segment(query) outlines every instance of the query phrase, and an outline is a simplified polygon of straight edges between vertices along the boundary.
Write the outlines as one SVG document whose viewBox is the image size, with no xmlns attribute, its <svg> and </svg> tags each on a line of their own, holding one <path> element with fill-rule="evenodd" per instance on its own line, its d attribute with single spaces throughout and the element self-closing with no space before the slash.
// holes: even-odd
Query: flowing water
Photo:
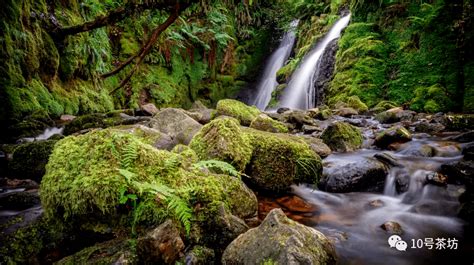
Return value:
<svg viewBox="0 0 474 265">
<path fill-rule="evenodd" d="M 21 139 L 26 142 L 30 142 L 42 140 L 46 140 L 53 136 L 53 135 L 60 134 L 60 136 L 63 132 L 64 128 L 62 127 L 49 127 L 51 128 L 46 128 L 44 132 L 39 135 L 35 137 L 31 137 L 23 138 Z"/>
<path fill-rule="evenodd" d="M 301 63 L 292 75 L 288 84 L 283 93 L 279 106 L 294 109 L 307 109 L 315 106 L 315 101 L 316 93 L 314 90 L 314 82 L 313 78 L 325 49 L 331 41 L 339 37 L 342 31 L 348 24 L 350 20 L 350 14 L 343 17 L 337 21 L 323 38 L 303 59 Z"/>
<path fill-rule="evenodd" d="M 293 46 L 295 41 L 295 35 L 294 31 L 298 23 L 297 19 L 291 23 L 290 28 L 288 32 L 284 34 L 278 47 L 271 55 L 267 62 L 266 61 L 266 66 L 260 79 L 258 83 L 257 90 L 257 94 L 253 102 L 249 102 L 254 105 L 261 110 L 265 110 L 269 103 L 270 102 L 272 93 L 275 89 L 278 84 L 276 78 L 276 74 L 278 70 L 282 67 L 290 55 Z"/>
<path fill-rule="evenodd" d="M 339 264 L 458 264 L 468 260 L 469 254 L 463 238 L 463 227 L 465 223 L 456 217 L 460 205 L 457 199 L 464 190 L 464 186 L 449 184 L 445 187 L 426 183 L 426 175 L 437 171 L 441 164 L 458 160 L 462 158 L 458 144 L 431 137 L 425 137 L 402 145 L 397 151 L 389 152 L 399 165 L 391 168 L 386 180 L 384 192 L 381 194 L 362 192 L 343 193 L 337 194 L 316 190 L 311 187 L 301 185 L 294 188 L 294 193 L 310 204 L 316 209 L 310 218 L 299 220 L 304 224 L 315 227 L 335 242 L 336 249 L 339 259 Z M 392 235 L 380 226 L 389 221 L 400 223 L 403 233 L 400 237 L 408 244 L 405 252 L 389 246 L 387 239 Z M 355 161 L 364 157 L 370 157 L 382 151 L 366 149 L 351 153 L 332 154 L 324 160 L 324 163 L 336 163 L 346 160 Z M 421 144 L 429 145 L 437 150 L 435 157 L 418 157 L 410 155 Z M 396 188 L 396 180 L 408 178 L 408 190 L 399 193 Z M 430 240 L 437 243 L 437 238 L 444 239 L 446 249 L 436 249 L 436 243 L 429 250 Z M 447 243 L 447 239 L 451 239 L 451 247 Z M 450 249 L 455 243 L 457 249 Z"/>
</svg>

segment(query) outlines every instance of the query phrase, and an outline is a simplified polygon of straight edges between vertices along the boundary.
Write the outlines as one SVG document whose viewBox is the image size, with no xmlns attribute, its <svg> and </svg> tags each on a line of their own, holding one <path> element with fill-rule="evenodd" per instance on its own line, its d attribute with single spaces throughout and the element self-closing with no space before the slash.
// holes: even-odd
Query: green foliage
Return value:
<svg viewBox="0 0 474 265">
<path fill-rule="evenodd" d="M 113 129 L 103 129 L 75 137 L 71 136 L 64 138 L 57 143 L 48 163 L 46 173 L 41 184 L 41 198 L 46 217 L 75 225 L 79 225 L 80 229 L 99 231 L 116 230 L 128 226 L 132 226 L 132 232 L 136 232 L 136 227 L 144 225 L 149 226 L 158 224 L 167 218 L 173 218 L 180 222 L 186 232 L 190 232 L 191 222 L 201 219 L 202 215 L 196 216 L 192 206 L 198 203 L 208 210 L 221 202 L 235 214 L 241 217 L 251 215 L 256 209 L 256 200 L 240 180 L 226 175 L 215 175 L 190 168 L 183 164 L 186 160 L 181 154 L 155 149 L 136 136 Z"/>
<path fill-rule="evenodd" d="M 230 176 L 239 177 L 240 177 L 240 173 L 230 164 L 226 162 L 217 160 L 206 160 L 202 161 L 199 161 L 192 166 L 198 169 L 208 169 L 215 173 L 220 174 L 225 174 Z"/>
</svg>

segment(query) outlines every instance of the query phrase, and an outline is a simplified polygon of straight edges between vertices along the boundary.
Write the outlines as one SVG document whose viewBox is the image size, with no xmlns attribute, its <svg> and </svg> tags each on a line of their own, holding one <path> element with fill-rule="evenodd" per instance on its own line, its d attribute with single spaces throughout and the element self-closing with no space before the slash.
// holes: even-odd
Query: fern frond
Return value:
<svg viewBox="0 0 474 265">
<path fill-rule="evenodd" d="M 184 227 L 187 234 L 189 234 L 191 227 L 191 220 L 193 211 L 191 209 L 186 201 L 177 196 L 171 196 L 167 198 L 167 201 L 168 209 L 173 212 L 173 215 L 181 222 Z"/>
<path fill-rule="evenodd" d="M 217 160 L 207 160 L 203 161 L 200 161 L 194 164 L 193 165 L 194 168 L 199 169 L 204 169 L 202 168 L 208 169 L 213 172 L 219 174 L 225 174 L 236 177 L 240 177 L 240 173 L 230 164 L 226 162 Z"/>
<path fill-rule="evenodd" d="M 128 144 L 123 150 L 122 156 L 121 159 L 121 168 L 126 169 L 131 168 L 134 162 L 138 157 L 137 146 L 132 144 Z"/>
</svg>

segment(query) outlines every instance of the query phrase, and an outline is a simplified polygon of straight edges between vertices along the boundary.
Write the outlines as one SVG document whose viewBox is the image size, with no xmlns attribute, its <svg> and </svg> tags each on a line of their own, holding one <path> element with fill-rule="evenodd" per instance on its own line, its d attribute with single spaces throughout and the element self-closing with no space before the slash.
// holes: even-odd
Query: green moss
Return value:
<svg viewBox="0 0 474 265">
<path fill-rule="evenodd" d="M 351 96 L 347 98 L 346 102 L 348 106 L 358 111 L 359 112 L 364 112 L 368 110 L 368 108 L 366 104 L 362 102 L 358 96 Z"/>
<path fill-rule="evenodd" d="M 288 132 L 288 128 L 284 123 L 274 120 L 268 116 L 263 114 L 261 114 L 256 117 L 251 123 L 249 127 L 252 128 L 263 131 L 271 132 L 276 133 L 286 133 Z"/>
<path fill-rule="evenodd" d="M 333 151 L 342 152 L 353 151 L 361 147 L 363 140 L 362 135 L 358 128 L 344 122 L 336 122 L 329 125 L 325 130 L 321 136 L 323 140 Z"/>
<path fill-rule="evenodd" d="M 239 170 L 243 170 L 250 160 L 252 149 L 249 139 L 244 136 L 237 120 L 225 118 L 226 119 L 217 119 L 204 126 L 193 138 L 189 146 L 198 154 L 199 158 L 203 160 L 214 159 L 218 159 L 229 163 L 235 166 Z"/>
<path fill-rule="evenodd" d="M 267 190 L 278 191 L 286 190 L 291 184 L 298 183 L 317 183 L 321 174 L 322 166 L 320 157 L 312 151 L 308 145 L 302 140 L 297 137 L 286 134 L 278 134 L 260 131 L 252 129 L 245 129 L 245 134 L 251 141 L 253 148 L 252 158 L 246 172 L 251 176 L 251 181 L 259 187 Z"/>
<path fill-rule="evenodd" d="M 38 182 L 40 182 L 45 172 L 45 167 L 48 162 L 49 157 L 51 153 L 56 142 L 56 140 L 47 140 L 45 141 L 37 141 L 20 145 L 14 151 L 12 155 L 12 159 L 9 163 L 9 168 L 11 173 L 15 178 L 26 179 L 32 179 Z"/>
<path fill-rule="evenodd" d="M 241 124 L 245 126 L 249 126 L 252 121 L 261 113 L 255 106 L 249 106 L 237 100 L 227 99 L 223 99 L 225 100 L 220 100 L 217 104 L 216 109 L 217 115 L 224 115 L 228 116 L 233 117 L 240 121 Z"/>
<path fill-rule="evenodd" d="M 186 166 L 186 159 L 180 154 L 156 149 L 135 136 L 115 129 L 103 129 L 75 137 L 71 136 L 64 138 L 57 143 L 46 168 L 46 173 L 41 184 L 41 199 L 46 217 L 77 225 L 82 229 L 101 231 L 113 229 L 123 229 L 125 225 L 155 225 L 167 218 L 174 218 L 182 221 L 173 208 L 182 206 L 170 206 L 169 196 L 191 205 L 198 204 L 203 205 L 203 210 L 223 202 L 235 215 L 242 217 L 253 214 L 256 210 L 256 198 L 245 186 L 240 179 L 223 175 L 211 175 Z M 136 204 L 123 196 L 136 195 Z"/>
</svg>

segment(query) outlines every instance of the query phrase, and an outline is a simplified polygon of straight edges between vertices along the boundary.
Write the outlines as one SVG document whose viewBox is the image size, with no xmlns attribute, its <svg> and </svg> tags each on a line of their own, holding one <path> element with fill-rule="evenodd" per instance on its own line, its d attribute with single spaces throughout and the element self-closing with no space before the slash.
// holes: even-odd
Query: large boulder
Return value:
<svg viewBox="0 0 474 265">
<path fill-rule="evenodd" d="M 191 107 L 188 111 L 192 113 L 199 114 L 199 116 L 197 116 L 197 120 L 195 116 L 194 118 L 202 124 L 206 124 L 210 122 L 213 110 L 206 107 L 202 102 L 198 101 L 197 101 L 193 103 Z"/>
<path fill-rule="evenodd" d="M 230 163 L 240 170 L 245 171 L 251 176 L 250 181 L 254 184 L 263 189 L 276 191 L 287 189 L 292 183 L 317 183 L 322 169 L 320 157 L 313 151 L 307 143 L 299 137 L 286 134 L 265 132 L 249 128 L 243 128 L 238 125 L 238 121 L 232 118 L 223 118 L 214 120 L 210 123 L 204 126 L 200 132 L 194 137 L 190 145 L 196 152 L 201 159 L 216 159 L 225 161 Z"/>
<path fill-rule="evenodd" d="M 341 152 L 348 152 L 353 151 L 361 147 L 363 142 L 363 138 L 361 133 L 359 129 L 347 123 L 343 122 L 334 122 L 327 127 L 322 134 L 321 137 L 326 144 L 334 151 Z"/>
<path fill-rule="evenodd" d="M 249 163 L 252 153 L 252 146 L 249 138 L 244 135 L 237 119 L 231 118 L 226 118 L 224 119 L 217 119 L 212 121 L 206 125 L 195 135 L 190 144 L 191 148 L 196 151 L 197 155 L 203 160 L 214 159 L 221 160 L 230 163 L 240 170 L 245 170 L 246 165 Z"/>
<path fill-rule="evenodd" d="M 40 182 L 42 178 L 45 173 L 45 167 L 48 162 L 49 157 L 57 141 L 55 140 L 46 140 L 44 141 L 38 141 L 22 144 L 15 148 L 13 152 L 11 160 L 8 162 L 9 174 L 15 178 L 24 179 L 31 179 Z"/>
<path fill-rule="evenodd" d="M 260 114 L 251 122 L 250 127 L 258 130 L 276 133 L 284 133 L 288 132 L 288 130 L 287 126 L 283 123 L 276 120 L 274 120 L 268 116 L 264 114 Z"/>
<path fill-rule="evenodd" d="M 221 115 L 233 117 L 237 119 L 241 124 L 245 126 L 249 126 L 254 119 L 261 113 L 259 109 L 254 106 L 249 106 L 237 100 L 229 99 L 220 100 L 217 104 L 216 109 L 216 116 L 221 116 Z"/>
<path fill-rule="evenodd" d="M 278 134 L 258 131 L 251 129 L 245 129 L 246 136 L 250 138 L 251 144 L 253 148 L 252 157 L 247 169 L 247 174 L 251 176 L 250 181 L 258 187 L 266 190 L 277 191 L 282 191 L 288 189 L 292 184 L 305 183 L 317 183 L 321 174 L 322 169 L 321 158 L 311 149 L 307 143 L 299 137 L 286 134 Z"/>
<path fill-rule="evenodd" d="M 352 108 L 361 113 L 364 112 L 368 111 L 368 109 L 367 105 L 363 102 L 361 100 L 358 96 L 352 96 L 347 98 L 346 103 L 348 107 Z"/>
<path fill-rule="evenodd" d="M 413 138 L 412 137 L 411 133 L 405 128 L 402 126 L 399 125 L 392 127 L 380 133 L 376 136 L 374 144 L 378 147 L 381 148 L 387 148 L 390 144 L 395 143 L 404 143 L 409 141 Z"/>
<path fill-rule="evenodd" d="M 326 145 L 322 139 L 310 136 L 305 136 L 301 138 L 309 145 L 312 150 L 322 158 L 324 158 L 330 155 L 332 151 L 331 150 L 328 145 Z"/>
<path fill-rule="evenodd" d="M 46 217 L 77 225 L 78 229 L 111 230 L 129 225 L 133 215 L 133 225 L 157 225 L 161 219 L 169 218 L 179 220 L 187 231 L 194 214 L 209 214 L 216 211 L 214 206 L 223 203 L 236 217 L 245 218 L 254 216 L 257 208 L 257 201 L 255 196 L 239 178 L 223 175 L 218 175 L 184 166 L 182 162 L 187 160 L 183 155 L 163 150 L 158 150 L 139 137 L 113 129 L 105 129 L 92 132 L 75 137 L 66 137 L 57 143 L 46 168 L 46 173 L 41 183 L 40 196 Z M 199 212 L 194 212 L 194 204 L 200 204 Z"/>
<path fill-rule="evenodd" d="M 226 249 L 222 257 L 222 264 L 265 264 L 272 262 L 271 264 L 305 264 L 309 265 L 320 264 L 336 264 L 336 256 L 334 247 L 328 239 L 321 233 L 313 228 L 302 225 L 287 218 L 281 209 L 273 209 L 267 216 L 259 227 L 251 229 L 234 240 Z"/>
<path fill-rule="evenodd" d="M 324 165 L 323 175 L 318 186 L 322 190 L 330 192 L 343 192 L 366 191 L 383 191 L 384 184 L 388 170 L 385 164 L 373 158 L 366 158 L 362 157 L 355 160 L 346 160 L 325 162 Z"/>
<path fill-rule="evenodd" d="M 185 144 L 185 145 L 189 144 L 194 135 L 201 129 L 202 125 L 198 122 L 192 118 L 187 115 L 184 110 L 180 109 L 170 108 L 166 108 L 157 113 L 150 122 L 150 127 L 151 127 L 171 136 L 172 138 L 176 139 L 178 143 Z"/>
</svg>

